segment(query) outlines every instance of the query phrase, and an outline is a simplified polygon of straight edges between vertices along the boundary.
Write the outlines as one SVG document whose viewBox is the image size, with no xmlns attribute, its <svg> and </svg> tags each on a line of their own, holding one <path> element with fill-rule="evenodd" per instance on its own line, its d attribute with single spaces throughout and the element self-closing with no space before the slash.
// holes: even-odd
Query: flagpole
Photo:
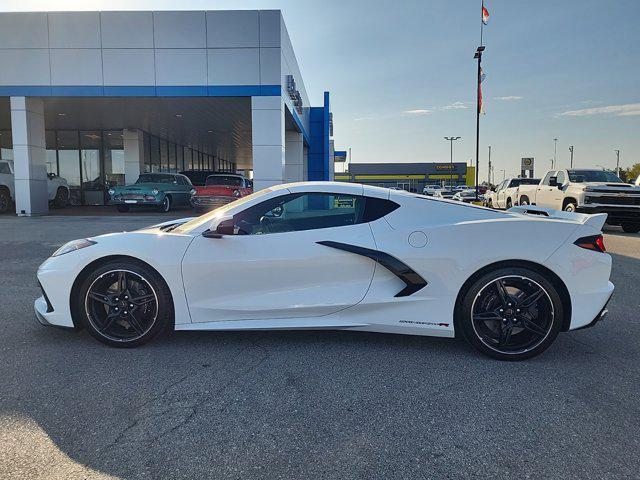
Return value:
<svg viewBox="0 0 640 480">
<path fill-rule="evenodd" d="M 475 200 L 478 201 L 479 197 L 479 190 L 478 186 L 479 180 L 479 144 L 481 101 L 480 91 L 482 81 L 481 76 L 482 72 L 481 67 L 482 52 L 484 51 L 483 40 L 484 12 L 484 0 L 481 1 L 481 27 L 480 46 L 478 47 L 474 56 L 478 60 L 477 71 L 476 100 L 476 155 L 475 178 Z"/>
<path fill-rule="evenodd" d="M 480 42 L 481 47 L 483 44 L 483 30 L 484 22 L 481 13 L 481 27 Z M 484 10 L 484 0 L 482 0 L 481 3 L 481 12 L 485 11 Z"/>
</svg>

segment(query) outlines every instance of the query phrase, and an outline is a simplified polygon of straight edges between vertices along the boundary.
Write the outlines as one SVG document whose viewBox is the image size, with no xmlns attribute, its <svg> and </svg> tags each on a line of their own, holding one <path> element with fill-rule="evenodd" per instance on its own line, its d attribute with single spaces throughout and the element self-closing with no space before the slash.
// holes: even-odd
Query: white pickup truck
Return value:
<svg viewBox="0 0 640 480">
<path fill-rule="evenodd" d="M 537 185 L 522 185 L 518 187 L 516 199 L 518 205 L 533 205 L 571 212 L 578 212 L 590 214 L 603 213 L 608 213 L 606 224 L 615 225 L 620 225 L 626 233 L 636 233 L 640 231 L 640 188 L 623 182 L 620 178 L 611 171 L 592 169 L 549 170 L 541 182 Z"/>
<path fill-rule="evenodd" d="M 0 214 L 7 212 L 15 200 L 15 179 L 13 162 L 9 160 L 0 160 Z M 61 208 L 66 206 L 68 202 L 70 192 L 68 184 L 65 179 L 53 174 L 49 174 L 47 183 L 48 189 L 48 198 L 50 203 L 57 207 Z"/>
<path fill-rule="evenodd" d="M 490 191 L 485 196 L 486 200 L 485 201 L 486 205 L 491 208 L 508 209 L 515 205 L 518 205 L 516 201 L 516 193 L 518 188 L 521 184 L 534 185 L 538 185 L 541 179 L 523 178 L 507 178 Z"/>
</svg>

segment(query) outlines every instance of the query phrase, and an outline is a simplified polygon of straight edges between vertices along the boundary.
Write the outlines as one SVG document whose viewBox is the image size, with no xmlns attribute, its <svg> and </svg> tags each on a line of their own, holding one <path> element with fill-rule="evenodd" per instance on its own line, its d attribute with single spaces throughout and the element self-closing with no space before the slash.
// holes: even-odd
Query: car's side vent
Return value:
<svg viewBox="0 0 640 480">
<path fill-rule="evenodd" d="M 405 283 L 406 287 L 396 294 L 395 297 L 402 297 L 411 295 L 426 286 L 428 282 L 410 267 L 400 260 L 387 253 L 376 250 L 349 244 L 332 241 L 319 241 L 318 244 L 337 249 L 368 257 L 387 269 L 395 275 Z"/>
</svg>

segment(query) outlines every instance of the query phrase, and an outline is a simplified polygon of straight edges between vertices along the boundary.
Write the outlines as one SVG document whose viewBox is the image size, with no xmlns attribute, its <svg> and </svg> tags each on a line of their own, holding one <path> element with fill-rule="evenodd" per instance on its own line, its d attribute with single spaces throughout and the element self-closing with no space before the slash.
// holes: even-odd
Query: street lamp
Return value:
<svg viewBox="0 0 640 480">
<path fill-rule="evenodd" d="M 620 174 L 619 164 L 620 156 L 620 150 L 614 150 L 614 153 L 615 151 L 617 157 L 616 164 L 616 174 L 619 178 Z"/>
<path fill-rule="evenodd" d="M 570 168 L 573 168 L 573 159 L 574 147 L 572 144 L 570 147 L 569 145 L 570 159 Z"/>
<path fill-rule="evenodd" d="M 557 144 L 558 138 L 554 138 L 554 155 L 553 160 L 552 169 L 555 168 L 557 157 Z"/>
<path fill-rule="evenodd" d="M 451 137 L 444 137 L 445 140 L 450 141 L 450 187 L 452 187 L 453 173 L 453 142 L 462 138 L 458 136 L 454 137 L 453 136 Z"/>
</svg>

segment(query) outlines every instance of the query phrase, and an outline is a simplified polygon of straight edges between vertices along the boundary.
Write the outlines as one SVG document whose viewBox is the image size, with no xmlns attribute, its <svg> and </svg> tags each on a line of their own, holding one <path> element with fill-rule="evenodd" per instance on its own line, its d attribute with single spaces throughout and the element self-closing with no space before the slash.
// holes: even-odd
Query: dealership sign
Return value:
<svg viewBox="0 0 640 480">
<path fill-rule="evenodd" d="M 296 83 L 293 75 L 286 75 L 286 86 L 287 92 L 297 112 L 301 114 L 303 105 L 302 99 L 299 91 L 296 87 Z"/>
<path fill-rule="evenodd" d="M 455 165 L 451 164 L 438 164 L 434 166 L 437 171 L 451 171 L 455 170 Z"/>
</svg>

